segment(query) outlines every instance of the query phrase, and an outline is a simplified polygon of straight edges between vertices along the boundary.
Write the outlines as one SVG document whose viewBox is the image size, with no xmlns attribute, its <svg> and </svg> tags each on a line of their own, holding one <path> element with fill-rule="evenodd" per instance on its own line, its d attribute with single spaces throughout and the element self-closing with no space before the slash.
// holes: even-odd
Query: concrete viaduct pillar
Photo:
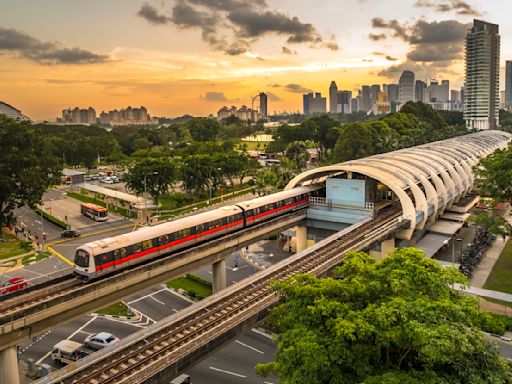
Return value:
<svg viewBox="0 0 512 384">
<path fill-rule="evenodd" d="M 380 244 L 380 253 L 379 251 L 371 250 L 369 254 L 373 259 L 377 260 L 381 260 L 383 259 L 389 254 L 395 250 L 395 238 L 391 238 L 391 239 L 382 240 Z"/>
<path fill-rule="evenodd" d="M 303 251 L 307 248 L 307 227 L 305 226 L 297 226 L 296 228 L 295 226 L 296 242 L 296 252 L 299 253 Z"/>
<path fill-rule="evenodd" d="M 213 294 L 221 290 L 226 288 L 227 284 L 226 283 L 226 261 L 227 260 L 223 259 L 212 264 L 213 284 Z"/>
<path fill-rule="evenodd" d="M 16 345 L 0 351 L 0 384 L 19 384 L 18 362 L 17 351 Z"/>
</svg>

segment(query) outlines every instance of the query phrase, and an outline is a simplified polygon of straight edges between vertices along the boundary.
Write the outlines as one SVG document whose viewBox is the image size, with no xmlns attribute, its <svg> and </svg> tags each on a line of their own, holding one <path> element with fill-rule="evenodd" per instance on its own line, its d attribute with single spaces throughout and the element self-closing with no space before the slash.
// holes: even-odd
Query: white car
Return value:
<svg viewBox="0 0 512 384">
<path fill-rule="evenodd" d="M 110 333 L 104 332 L 99 333 L 90 335 L 85 339 L 84 344 L 86 347 L 94 349 L 101 349 L 113 345 L 119 341 L 119 339 Z"/>
</svg>

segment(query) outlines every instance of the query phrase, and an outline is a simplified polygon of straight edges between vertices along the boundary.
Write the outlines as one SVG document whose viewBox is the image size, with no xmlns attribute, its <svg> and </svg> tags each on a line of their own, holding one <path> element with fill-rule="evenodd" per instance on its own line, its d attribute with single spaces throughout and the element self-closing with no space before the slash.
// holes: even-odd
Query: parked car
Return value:
<svg viewBox="0 0 512 384">
<path fill-rule="evenodd" d="M 78 237 L 82 234 L 76 229 L 68 229 L 70 230 L 65 230 L 65 231 L 61 233 L 61 238 L 71 238 Z"/>
<path fill-rule="evenodd" d="M 101 349 L 112 345 L 118 342 L 120 339 L 116 337 L 110 333 L 104 332 L 99 333 L 90 335 L 85 339 L 84 344 L 87 347 L 95 349 Z"/>
<path fill-rule="evenodd" d="M 116 176 L 112 176 L 110 177 L 113 183 L 119 183 L 119 178 Z"/>
<path fill-rule="evenodd" d="M 24 277 L 18 277 L 16 278 L 12 278 L 3 283 L 0 287 L 0 295 L 3 295 L 18 291 L 23 289 L 27 287 L 29 284 Z"/>
<path fill-rule="evenodd" d="M 91 174 L 91 180 L 98 180 L 99 176 L 98 174 Z"/>
<path fill-rule="evenodd" d="M 110 176 L 108 176 L 104 178 L 103 183 L 108 184 L 113 184 L 114 182 Z"/>
</svg>

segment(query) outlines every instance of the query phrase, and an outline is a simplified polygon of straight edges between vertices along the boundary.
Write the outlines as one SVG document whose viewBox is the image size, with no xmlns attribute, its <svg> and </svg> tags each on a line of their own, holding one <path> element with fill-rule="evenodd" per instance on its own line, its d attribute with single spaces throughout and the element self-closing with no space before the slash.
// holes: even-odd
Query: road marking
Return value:
<svg viewBox="0 0 512 384">
<path fill-rule="evenodd" d="M 152 295 L 149 296 L 149 297 L 159 303 L 165 306 L 166 304 L 163 302 L 157 299 Z"/>
<path fill-rule="evenodd" d="M 89 237 L 94 235 L 108 232 L 113 231 L 120 229 L 131 227 L 134 224 L 130 224 L 117 227 L 114 227 L 102 230 L 89 233 L 85 233 L 79 237 L 82 238 Z M 63 239 L 48 243 L 47 245 L 51 246 L 52 245 L 59 244 L 73 240 L 75 240 L 71 238 L 67 239 Z"/>
<path fill-rule="evenodd" d="M 176 313 L 179 311 L 173 308 L 170 308 Z"/>
<path fill-rule="evenodd" d="M 47 245 L 47 249 L 51 252 L 57 256 L 62 260 L 66 262 L 68 264 L 72 266 L 74 265 L 73 262 L 72 262 L 61 254 L 53 249 L 52 247 L 48 246 Z"/>
<path fill-rule="evenodd" d="M 97 316 L 93 316 L 92 318 L 74 332 L 69 336 L 65 339 L 68 340 L 69 340 L 78 333 L 81 332 L 82 332 L 82 330 L 95 320 L 96 320 Z M 41 358 L 34 364 L 39 365 L 42 363 L 43 359 L 44 360 L 51 355 L 53 347 L 52 345 L 52 349 Z"/>
<path fill-rule="evenodd" d="M 35 220 L 35 222 L 41 225 L 41 221 L 37 220 Z"/>
<path fill-rule="evenodd" d="M 216 371 L 221 372 L 232 375 L 237 377 L 246 378 L 247 376 L 240 374 L 225 370 L 224 370 L 210 366 L 209 369 Z"/>
<path fill-rule="evenodd" d="M 264 352 L 253 347 L 238 340 L 235 340 L 235 342 L 252 350 L 258 353 L 263 354 L 264 354 Z"/>
<path fill-rule="evenodd" d="M 264 384 L 274 384 L 274 383 L 266 381 L 264 381 Z"/>
<path fill-rule="evenodd" d="M 68 243 L 64 244 L 58 244 L 59 247 L 68 247 L 75 246 L 75 247 L 83 245 L 83 243 Z"/>
<path fill-rule="evenodd" d="M 133 228 L 131 232 L 133 232 L 137 229 L 138 225 L 139 224 L 134 224 Z"/>
<path fill-rule="evenodd" d="M 271 340 L 273 340 L 273 339 L 272 335 L 267 334 L 267 333 L 255 328 L 253 328 L 252 331 L 253 332 L 265 337 Z"/>
<path fill-rule="evenodd" d="M 166 289 L 161 289 L 152 293 L 141 297 L 132 301 L 126 303 L 129 305 L 130 305 L 141 300 L 145 299 L 149 297 L 154 299 L 155 298 L 151 297 L 156 294 L 168 290 Z M 160 301 L 156 299 L 155 299 L 157 301 Z M 162 304 L 166 305 L 163 303 L 162 303 Z"/>
<path fill-rule="evenodd" d="M 187 297 L 171 289 L 166 287 L 165 290 L 166 290 L 172 294 L 186 301 L 191 303 L 195 303 L 194 301 Z"/>
</svg>

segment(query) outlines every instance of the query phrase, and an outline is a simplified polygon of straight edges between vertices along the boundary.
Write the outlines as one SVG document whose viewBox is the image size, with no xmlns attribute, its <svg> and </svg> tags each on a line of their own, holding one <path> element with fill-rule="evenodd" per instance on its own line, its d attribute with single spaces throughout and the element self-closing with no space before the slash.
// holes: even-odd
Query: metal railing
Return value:
<svg viewBox="0 0 512 384">
<path fill-rule="evenodd" d="M 375 207 L 374 203 L 366 202 L 359 202 L 343 200 L 332 199 L 328 199 L 323 197 L 309 197 L 309 203 L 315 205 L 326 206 L 330 208 L 343 208 L 368 211 L 373 211 Z"/>
</svg>

